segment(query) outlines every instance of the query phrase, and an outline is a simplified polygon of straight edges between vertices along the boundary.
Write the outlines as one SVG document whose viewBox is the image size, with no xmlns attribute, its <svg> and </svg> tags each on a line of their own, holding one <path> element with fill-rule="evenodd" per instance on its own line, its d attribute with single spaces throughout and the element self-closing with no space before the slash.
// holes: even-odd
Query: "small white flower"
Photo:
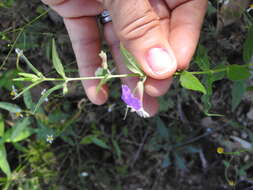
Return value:
<svg viewBox="0 0 253 190">
<path fill-rule="evenodd" d="M 86 172 L 83 172 L 79 175 L 82 177 L 86 177 L 90 175 Z"/>
<path fill-rule="evenodd" d="M 108 107 L 108 112 L 112 112 L 115 105 L 116 104 L 110 104 Z"/>
<path fill-rule="evenodd" d="M 12 90 L 10 94 L 13 96 L 17 96 L 18 95 L 18 91 L 14 85 L 12 85 Z"/>
<path fill-rule="evenodd" d="M 54 139 L 53 135 L 47 135 L 47 139 L 46 140 L 48 143 L 52 144 L 52 143 Z"/>
</svg>

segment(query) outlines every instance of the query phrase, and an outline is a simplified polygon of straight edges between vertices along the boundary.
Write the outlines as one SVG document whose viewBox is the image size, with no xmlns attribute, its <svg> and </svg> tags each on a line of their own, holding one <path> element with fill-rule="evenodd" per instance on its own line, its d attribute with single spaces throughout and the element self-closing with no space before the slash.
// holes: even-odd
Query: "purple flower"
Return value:
<svg viewBox="0 0 253 190">
<path fill-rule="evenodd" d="M 130 89 L 127 85 L 122 85 L 122 94 L 121 99 L 131 108 L 137 111 L 141 109 L 142 105 L 140 100 L 133 95 Z"/>
<path fill-rule="evenodd" d="M 122 94 L 121 99 L 126 103 L 128 107 L 130 107 L 132 112 L 136 112 L 140 117 L 142 117 L 146 118 L 150 116 L 143 108 L 142 104 L 142 100 L 139 99 L 134 96 L 130 89 L 127 85 L 122 85 Z"/>
</svg>

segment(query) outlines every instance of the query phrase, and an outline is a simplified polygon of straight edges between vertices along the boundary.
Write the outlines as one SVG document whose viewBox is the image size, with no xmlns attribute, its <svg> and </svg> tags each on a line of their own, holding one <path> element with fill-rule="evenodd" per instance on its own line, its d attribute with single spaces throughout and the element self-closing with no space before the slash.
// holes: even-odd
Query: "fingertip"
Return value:
<svg viewBox="0 0 253 190">
<path fill-rule="evenodd" d="M 172 81 L 172 78 L 170 78 L 162 80 L 157 80 L 152 78 L 148 78 L 145 83 L 145 92 L 149 95 L 153 97 L 156 97 L 164 95 L 169 89 L 171 85 Z"/>
<path fill-rule="evenodd" d="M 170 49 L 158 47 L 155 47 L 148 50 L 146 57 L 146 64 L 141 64 L 144 65 L 144 69 L 144 70 L 148 70 L 147 73 L 151 73 L 148 75 L 155 79 L 165 79 L 170 77 L 176 72 L 177 66 L 177 62 L 173 52 Z M 146 65 L 149 67 L 147 68 L 145 68 Z M 151 72 L 148 71 L 151 70 Z"/>
<path fill-rule="evenodd" d="M 84 81 L 83 84 L 86 94 L 88 98 L 93 104 L 100 105 L 104 104 L 108 99 L 108 87 L 107 85 L 103 85 L 98 92 L 97 89 L 98 82 L 94 83 L 96 81 Z"/>
<path fill-rule="evenodd" d="M 144 95 L 143 101 L 143 105 L 144 109 L 149 115 L 151 117 L 155 116 L 157 113 L 159 109 L 159 104 L 156 98 L 150 96 L 146 94 L 147 95 Z"/>
</svg>

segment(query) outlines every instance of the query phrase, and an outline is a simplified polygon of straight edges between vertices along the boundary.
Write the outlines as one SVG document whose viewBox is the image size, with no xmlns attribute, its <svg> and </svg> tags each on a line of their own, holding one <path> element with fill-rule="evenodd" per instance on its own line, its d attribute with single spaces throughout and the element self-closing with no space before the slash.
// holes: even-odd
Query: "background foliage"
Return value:
<svg viewBox="0 0 253 190">
<path fill-rule="evenodd" d="M 42 73 L 47 77 L 79 77 L 72 49 L 61 19 L 38 1 L 28 1 L 1 0 L 0 5 L 1 22 L 0 27 L 0 95 L 0 181 L 1 189 L 36 190 L 44 189 L 61 190 L 68 189 L 107 190 L 125 190 L 148 189 L 153 190 L 188 189 L 252 189 L 253 185 L 252 166 L 253 118 L 252 95 L 252 66 L 253 42 L 252 11 L 247 11 L 249 4 L 245 3 L 239 10 L 234 0 L 229 3 L 210 1 L 199 45 L 189 71 L 184 71 L 180 76 L 176 76 L 171 89 L 166 95 L 160 98 L 160 112 L 155 118 L 143 119 L 131 113 L 123 121 L 125 105 L 120 100 L 120 85 L 118 80 L 109 81 L 111 89 L 109 102 L 102 106 L 95 106 L 90 103 L 83 92 L 80 82 L 72 82 L 68 87 L 68 93 L 64 95 L 55 82 L 46 82 L 28 90 L 21 97 L 14 99 L 12 98 L 32 83 L 11 80 L 20 77 L 18 73 L 23 72 L 32 73 L 32 69 L 23 60 L 17 61 L 16 48 L 22 49 L 28 60 Z M 60 61 L 56 55 L 56 48 L 64 67 L 54 64 Z M 56 90 L 50 95 L 45 90 L 52 89 Z M 108 64 L 113 68 L 110 54 Z M 50 57 L 53 48 L 54 56 Z M 102 47 L 108 52 L 106 45 Z M 55 41 L 52 46 L 53 37 Z"/>
</svg>

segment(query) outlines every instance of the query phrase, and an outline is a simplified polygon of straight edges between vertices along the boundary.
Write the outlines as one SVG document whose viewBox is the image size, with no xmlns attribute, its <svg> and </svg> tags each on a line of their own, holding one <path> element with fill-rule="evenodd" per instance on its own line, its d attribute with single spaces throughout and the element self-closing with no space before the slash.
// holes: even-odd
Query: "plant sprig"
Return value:
<svg viewBox="0 0 253 190">
<path fill-rule="evenodd" d="M 41 83 L 50 81 L 59 82 L 59 84 L 52 88 L 47 90 L 41 97 L 37 105 L 34 110 L 35 113 L 38 108 L 49 95 L 56 90 L 63 89 L 63 94 L 66 94 L 68 90 L 67 85 L 71 81 L 94 80 L 101 80 L 97 88 L 97 93 L 103 85 L 110 80 L 115 78 L 138 77 L 143 84 L 143 86 L 147 77 L 145 73 L 141 69 L 139 65 L 131 54 L 121 45 L 120 49 L 125 62 L 126 66 L 132 73 L 128 74 L 117 74 L 115 75 L 111 73 L 108 67 L 106 54 L 103 52 L 99 53 L 102 60 L 102 67 L 98 68 L 94 76 L 90 77 L 70 77 L 66 76 L 63 65 L 57 51 L 55 41 L 53 38 L 52 43 L 52 60 L 54 68 L 61 77 L 59 78 L 52 78 L 44 76 L 38 69 L 36 69 L 23 53 L 23 51 L 19 49 L 16 49 L 17 56 L 17 60 L 23 60 L 34 73 L 27 73 L 21 72 L 17 74 L 21 77 L 13 79 L 15 81 L 27 81 L 32 83 L 15 96 L 14 99 L 20 96 L 28 90 Z M 249 68 L 252 64 L 238 65 L 234 64 L 232 65 L 228 65 L 220 68 L 212 69 L 208 69 L 201 71 L 195 71 L 191 72 L 185 70 L 174 73 L 174 76 L 179 76 L 181 86 L 187 89 L 200 92 L 206 96 L 207 92 L 206 88 L 195 75 L 213 75 L 219 73 L 225 73 L 228 79 L 235 81 L 244 80 L 250 77 L 250 73 Z M 215 114 L 216 116 L 219 114 Z"/>
</svg>

